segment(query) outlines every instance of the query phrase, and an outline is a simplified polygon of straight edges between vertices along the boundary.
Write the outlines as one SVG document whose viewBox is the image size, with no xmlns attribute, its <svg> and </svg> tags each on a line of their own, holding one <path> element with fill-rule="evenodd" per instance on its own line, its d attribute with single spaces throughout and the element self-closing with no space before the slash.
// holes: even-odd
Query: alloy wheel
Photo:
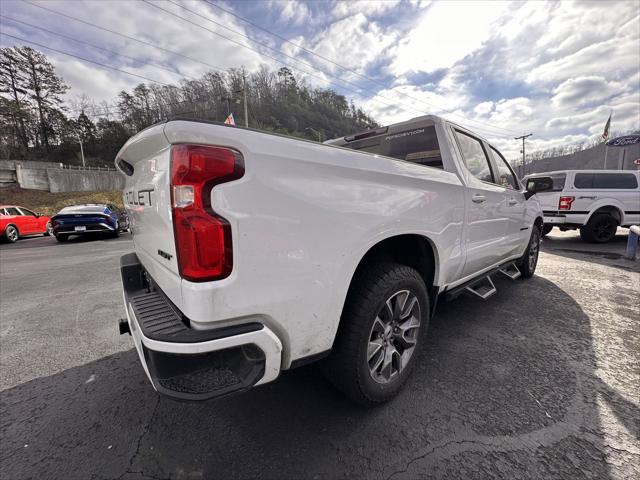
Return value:
<svg viewBox="0 0 640 480">
<path fill-rule="evenodd" d="M 408 290 L 401 290 L 389 297 L 381 308 L 376 317 L 370 332 L 367 353 L 367 359 L 370 375 L 376 382 L 385 384 L 395 379 L 402 371 L 413 355 L 417 342 L 421 316 L 418 298 Z"/>
<path fill-rule="evenodd" d="M 596 239 L 602 241 L 610 239 L 612 235 L 612 230 L 616 227 L 615 223 L 613 219 L 608 217 L 597 222 L 593 229 L 594 235 Z"/>
<path fill-rule="evenodd" d="M 529 268 L 532 272 L 534 270 L 537 264 L 539 254 L 540 236 L 539 232 L 534 232 L 531 240 L 531 244 L 529 248 L 529 255 L 528 260 L 529 264 Z"/>
<path fill-rule="evenodd" d="M 8 226 L 6 230 L 6 237 L 12 242 L 13 242 L 17 241 L 18 237 L 18 232 L 16 228 L 12 226 Z"/>
</svg>

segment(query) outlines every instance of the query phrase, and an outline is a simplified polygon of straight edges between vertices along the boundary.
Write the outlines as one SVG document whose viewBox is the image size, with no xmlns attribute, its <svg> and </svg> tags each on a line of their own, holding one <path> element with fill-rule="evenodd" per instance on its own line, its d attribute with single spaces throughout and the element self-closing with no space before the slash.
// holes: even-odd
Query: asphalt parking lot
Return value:
<svg viewBox="0 0 640 480">
<path fill-rule="evenodd" d="M 206 403 L 182 403 L 158 397 L 147 381 L 128 336 L 118 336 L 117 321 L 123 314 L 118 267 L 119 256 L 132 250 L 130 236 L 57 244 L 53 238 L 35 238 L 0 246 L 0 478 L 5 479 L 111 479 L 354 478 L 381 479 L 446 478 L 576 478 L 621 479 L 640 478 L 640 263 L 622 259 L 626 235 L 605 246 L 587 246 L 571 233 L 552 233 L 544 242 L 537 276 L 527 282 L 496 278 L 498 293 L 486 302 L 467 297 L 442 305 L 430 328 L 426 347 L 404 391 L 388 405 L 367 410 L 347 402 L 312 366 L 285 373 L 279 380 L 239 396 Z"/>
</svg>

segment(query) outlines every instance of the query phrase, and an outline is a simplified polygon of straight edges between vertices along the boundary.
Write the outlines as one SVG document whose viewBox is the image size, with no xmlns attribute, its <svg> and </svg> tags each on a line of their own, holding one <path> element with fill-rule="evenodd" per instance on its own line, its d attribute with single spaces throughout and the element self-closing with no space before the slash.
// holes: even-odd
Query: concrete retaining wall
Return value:
<svg viewBox="0 0 640 480">
<path fill-rule="evenodd" d="M 47 173 L 47 169 L 24 168 L 21 164 L 16 164 L 16 174 L 17 182 L 21 188 L 30 189 L 49 190 L 49 183 Z"/>
<path fill-rule="evenodd" d="M 46 174 L 48 178 L 48 188 L 51 193 L 78 191 L 88 191 L 122 189 L 124 188 L 124 178 L 118 171 L 80 171 L 57 169 L 47 169 Z"/>
<path fill-rule="evenodd" d="M 29 189 L 47 190 L 54 193 L 77 191 L 89 191 L 119 189 L 124 189 L 124 179 L 120 173 L 114 170 L 100 170 L 82 169 L 72 170 L 62 168 L 62 164 L 53 162 L 22 161 L 18 160 L 0 160 L 0 186 L 18 185 L 22 188 Z"/>
<path fill-rule="evenodd" d="M 602 144 L 596 146 L 573 154 L 556 157 L 547 158 L 533 161 L 527 165 L 527 173 L 536 173 L 560 170 L 568 170 L 607 169 L 634 170 L 639 168 L 633 162 L 640 157 L 640 144 L 633 145 L 626 147 L 606 147 Z M 606 168 L 605 165 L 605 155 L 606 157 Z M 516 164 L 517 168 L 521 165 Z"/>
</svg>

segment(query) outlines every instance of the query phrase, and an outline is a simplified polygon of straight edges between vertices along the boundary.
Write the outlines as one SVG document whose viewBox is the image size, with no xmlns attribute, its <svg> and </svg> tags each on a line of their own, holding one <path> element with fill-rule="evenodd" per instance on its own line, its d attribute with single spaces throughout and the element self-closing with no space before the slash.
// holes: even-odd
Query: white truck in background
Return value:
<svg viewBox="0 0 640 480">
<path fill-rule="evenodd" d="M 538 197 L 543 209 L 544 219 L 543 236 L 549 233 L 555 226 L 562 231 L 578 229 L 583 240 L 589 243 L 607 243 L 615 237 L 618 226 L 627 227 L 640 224 L 640 171 L 608 170 L 565 170 L 530 175 L 526 178 L 551 177 L 554 186 L 548 191 L 543 192 Z"/>
<path fill-rule="evenodd" d="M 435 116 L 426 116 L 398 124 L 366 131 L 322 144 L 246 129 L 198 121 L 174 120 L 153 126 L 132 137 L 117 154 L 116 167 L 127 177 L 124 197 L 136 251 L 120 259 L 126 318 L 120 322 L 121 333 L 130 333 L 145 371 L 157 392 L 181 399 L 207 399 L 238 392 L 276 379 L 281 371 L 322 359 L 324 370 L 331 381 L 354 401 L 364 404 L 384 403 L 401 389 L 414 363 L 439 297 L 453 297 L 466 290 L 484 298 L 495 292 L 490 275 L 501 271 L 512 278 L 534 275 L 544 215 L 534 193 L 551 187 L 551 178 L 536 178 L 523 187 L 499 151 L 471 131 Z"/>
</svg>

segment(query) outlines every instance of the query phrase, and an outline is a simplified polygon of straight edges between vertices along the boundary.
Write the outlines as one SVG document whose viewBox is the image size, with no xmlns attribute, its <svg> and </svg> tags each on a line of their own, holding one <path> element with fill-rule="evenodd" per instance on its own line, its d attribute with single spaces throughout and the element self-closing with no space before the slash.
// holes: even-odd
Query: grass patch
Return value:
<svg viewBox="0 0 640 480">
<path fill-rule="evenodd" d="M 25 189 L 17 187 L 9 187 L 7 188 L 0 188 L 0 204 L 5 205 L 16 205 L 21 206 L 42 214 L 49 215 L 55 214 L 64 207 L 80 204 L 95 203 L 100 204 L 111 203 L 123 209 L 122 191 L 118 190 L 114 190 L 87 192 L 73 192 L 53 193 L 41 190 Z"/>
</svg>

